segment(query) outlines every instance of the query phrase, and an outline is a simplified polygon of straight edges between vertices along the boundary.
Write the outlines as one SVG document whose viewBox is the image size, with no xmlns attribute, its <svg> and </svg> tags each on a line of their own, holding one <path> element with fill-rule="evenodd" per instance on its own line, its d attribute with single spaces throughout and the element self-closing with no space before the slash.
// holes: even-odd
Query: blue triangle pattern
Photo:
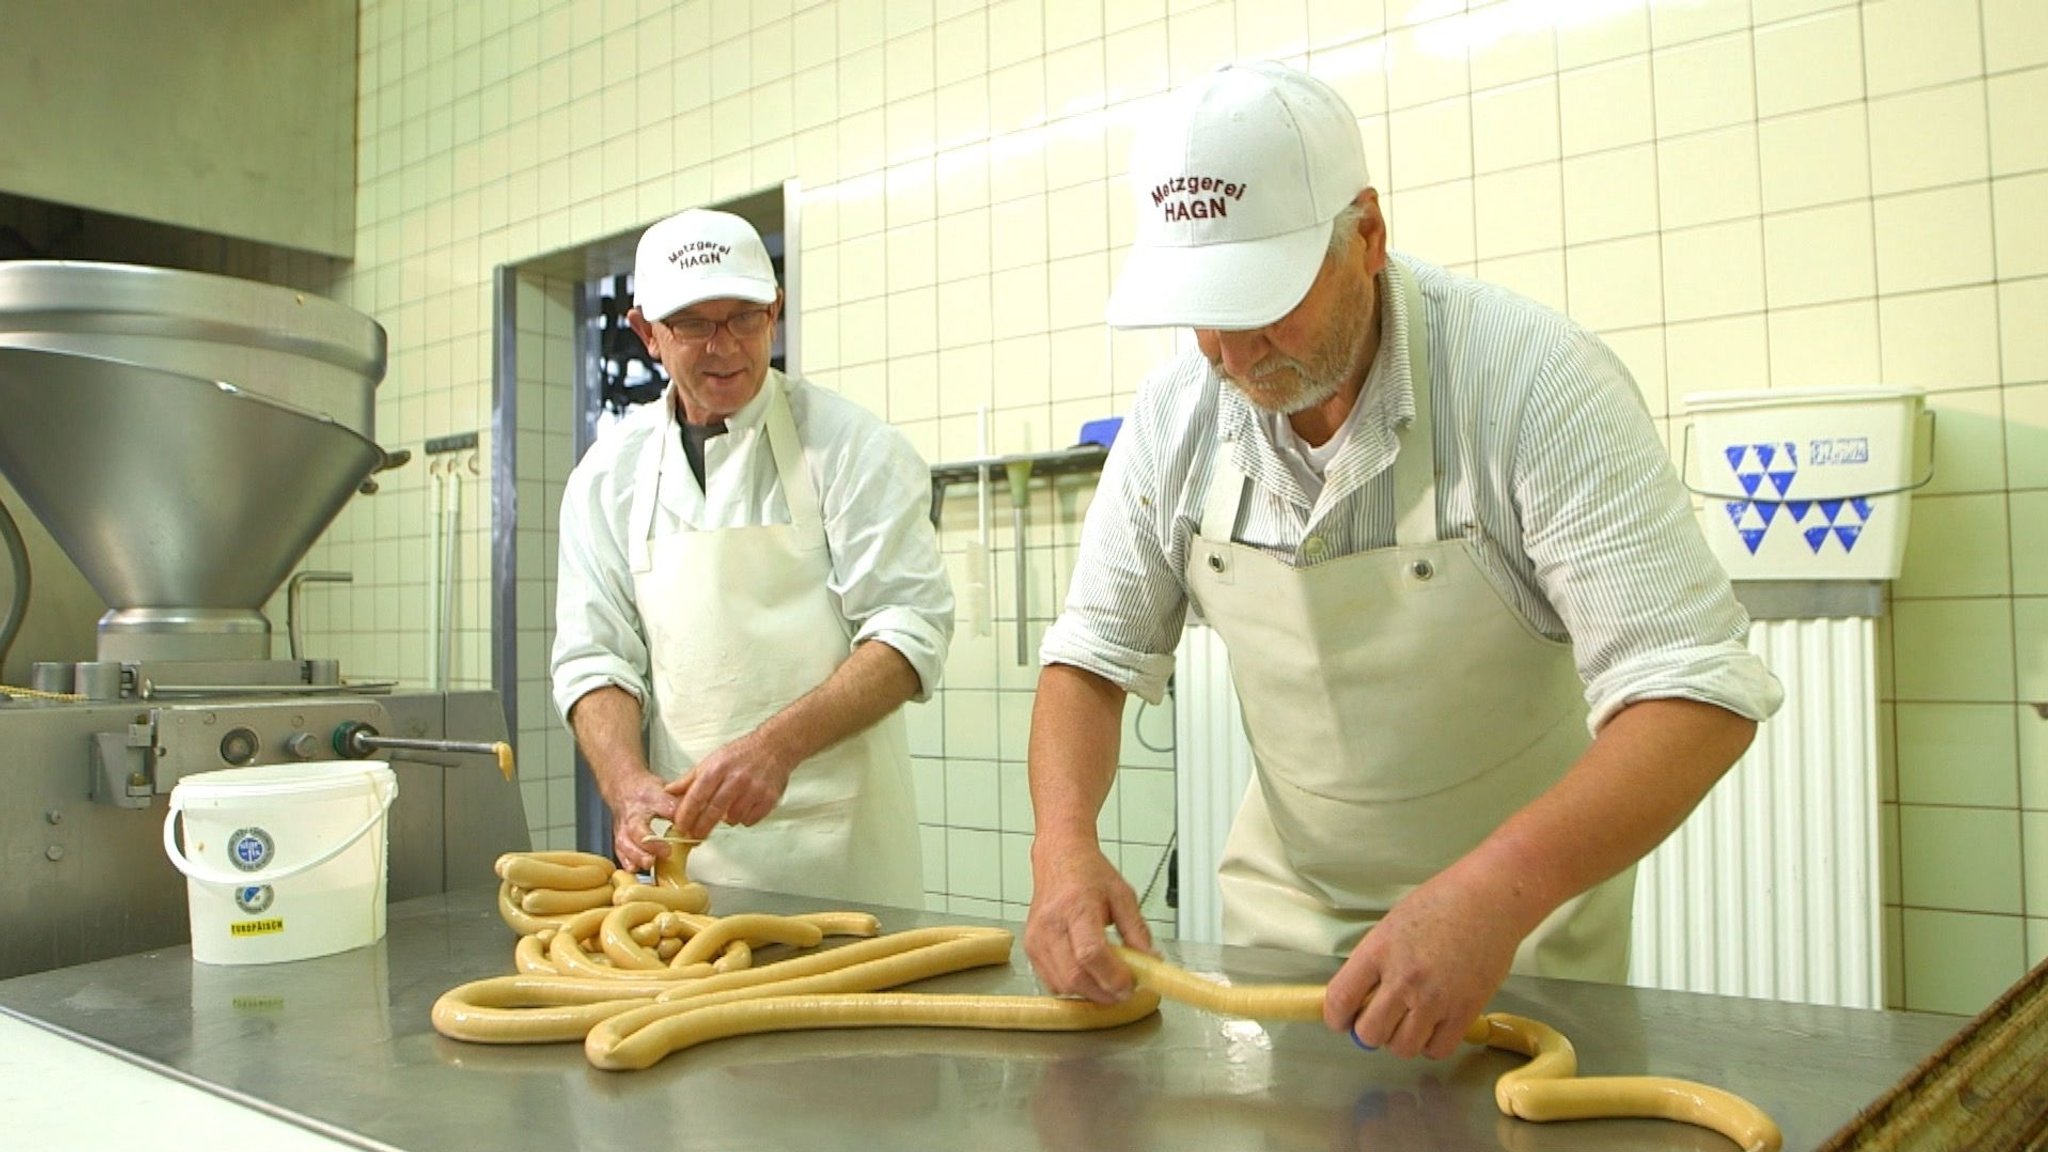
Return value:
<svg viewBox="0 0 2048 1152">
<path fill-rule="evenodd" d="M 1755 446 L 1757 457 L 1764 470 L 1768 472 L 1776 457 L 1778 450 L 1777 446 L 1769 444 L 1761 444 Z"/>
<path fill-rule="evenodd" d="M 1833 530 L 1835 535 L 1846 551 L 1852 551 L 1861 533 L 1861 525 L 1836 525 Z"/>
<path fill-rule="evenodd" d="M 1757 551 L 1765 535 L 1766 529 L 1742 529 L 1738 533 L 1749 551 L 1753 556 Z"/>
<path fill-rule="evenodd" d="M 1761 501 L 1756 502 L 1756 507 L 1767 528 L 1774 520 L 1776 514 L 1783 505 L 1777 502 Z"/>
<path fill-rule="evenodd" d="M 1808 511 L 1813 503 L 1809 501 L 1787 501 L 1785 506 L 1795 522 L 1801 522 L 1806 518 Z"/>
<path fill-rule="evenodd" d="M 1860 520 L 1867 522 L 1869 520 L 1872 503 L 1866 498 L 1858 497 L 1851 500 L 1851 505 L 1856 511 Z"/>
<path fill-rule="evenodd" d="M 1829 536 L 1831 530 L 1828 526 L 1805 529 L 1803 534 L 1811 550 L 1817 554 Z"/>
<path fill-rule="evenodd" d="M 1819 502 L 1819 506 L 1828 524 L 1833 525 L 1837 520 L 1844 503 L 1840 500 L 1825 500 Z"/>
<path fill-rule="evenodd" d="M 1792 471 L 1769 472 L 1768 474 L 1779 496 L 1786 496 L 1797 472 Z"/>
<path fill-rule="evenodd" d="M 1728 501 L 1724 506 L 1733 523 L 1739 527 L 1747 510 L 1751 505 L 1746 501 Z"/>
<path fill-rule="evenodd" d="M 1738 445 L 1728 447 L 1723 451 L 1732 470 L 1740 471 L 1744 457 L 1747 453 L 1747 447 Z"/>
<path fill-rule="evenodd" d="M 1739 474 L 1737 478 L 1747 495 L 1754 496 L 1763 478 L 1761 474 Z"/>
</svg>

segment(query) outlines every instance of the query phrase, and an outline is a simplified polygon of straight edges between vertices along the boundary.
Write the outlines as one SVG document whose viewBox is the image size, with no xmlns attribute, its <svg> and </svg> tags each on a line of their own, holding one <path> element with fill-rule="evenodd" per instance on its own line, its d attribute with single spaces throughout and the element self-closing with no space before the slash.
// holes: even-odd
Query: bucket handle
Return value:
<svg viewBox="0 0 2048 1152">
<path fill-rule="evenodd" d="M 1913 491 L 1925 486 L 1933 480 L 1937 440 L 1935 433 L 1937 412 L 1931 409 L 1924 409 L 1919 413 L 1920 421 L 1926 426 L 1927 460 L 1925 473 L 1916 481 L 1902 486 L 1872 491 L 1854 493 L 1853 496 L 1866 498 L 1893 495 Z M 1693 459 L 1690 446 L 1693 425 L 1690 421 L 1685 424 L 1681 453 L 1681 481 L 1691 493 L 1711 499 L 1733 501 L 1755 501 L 1756 495 L 1749 493 L 1735 493 L 1719 492 L 1696 486 L 1692 483 L 1691 474 Z M 1836 499 L 1832 496 L 1811 499 Z"/>
<path fill-rule="evenodd" d="M 382 805 L 369 818 L 338 843 L 314 859 L 272 873 L 222 873 L 212 871 L 186 856 L 177 845 L 175 833 L 183 809 L 174 796 L 163 827 L 163 846 L 166 854 L 177 869 L 187 877 L 200 883 L 224 887 L 237 887 L 273 883 L 302 874 L 329 862 L 350 848 L 385 817 L 396 797 L 395 779 L 387 790 L 375 776 L 373 785 L 382 795 Z"/>
</svg>

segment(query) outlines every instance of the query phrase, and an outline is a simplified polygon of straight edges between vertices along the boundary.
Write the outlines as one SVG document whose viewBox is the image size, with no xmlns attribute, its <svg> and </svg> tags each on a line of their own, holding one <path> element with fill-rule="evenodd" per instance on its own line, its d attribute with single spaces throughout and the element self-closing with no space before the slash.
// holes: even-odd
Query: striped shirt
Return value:
<svg viewBox="0 0 2048 1152">
<path fill-rule="evenodd" d="M 1687 497 L 1627 370 L 1598 338 L 1554 312 L 1500 289 L 1394 254 L 1387 276 L 1413 276 L 1426 315 L 1431 354 L 1439 536 L 1474 536 L 1482 569 L 1509 607 L 1546 638 L 1570 641 L 1595 730 L 1632 701 L 1682 697 L 1714 704 L 1753 720 L 1767 719 L 1783 699 L 1778 682 L 1744 644 L 1749 620 L 1704 541 Z M 1185 574 L 1191 542 L 1198 530 L 1220 432 L 1235 434 L 1235 463 L 1251 481 L 1236 539 L 1299 567 L 1394 545 L 1397 518 L 1392 470 L 1400 428 L 1415 416 L 1406 303 L 1382 276 L 1383 340 L 1363 386 L 1349 439 L 1329 462 L 1322 490 L 1311 498 L 1275 443 L 1272 422 L 1225 382 L 1198 349 L 1190 348 L 1152 371 L 1122 427 L 1085 521 L 1077 564 L 1063 611 L 1044 638 L 1041 660 L 1081 667 L 1157 703 L 1162 696 L 1189 603 Z"/>
</svg>

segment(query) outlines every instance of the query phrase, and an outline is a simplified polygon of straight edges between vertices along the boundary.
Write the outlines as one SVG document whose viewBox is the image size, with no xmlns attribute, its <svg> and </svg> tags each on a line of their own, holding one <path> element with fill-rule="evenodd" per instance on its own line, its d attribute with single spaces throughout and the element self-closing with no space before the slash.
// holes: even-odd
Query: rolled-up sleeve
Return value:
<svg viewBox="0 0 2048 1152">
<path fill-rule="evenodd" d="M 1155 705 L 1162 700 L 1188 607 L 1183 571 L 1189 525 L 1182 523 L 1189 501 L 1201 498 L 1181 483 L 1209 443 L 1206 437 L 1174 436 L 1173 429 L 1206 428 L 1195 405 L 1184 403 L 1201 387 L 1182 364 L 1169 364 L 1148 381 L 1112 449 L 1085 518 L 1078 556 L 1063 610 L 1041 642 L 1041 664 L 1067 664 L 1094 673 Z"/>
<path fill-rule="evenodd" d="M 1645 699 L 1684 698 L 1707 702 L 1760 722 L 1782 703 L 1783 688 L 1745 642 L 1750 619 L 1734 597 L 1725 572 L 1706 546 L 1682 485 L 1625 370 L 1611 350 L 1581 333 L 1560 348 L 1522 409 L 1512 481 L 1521 516 L 1526 550 L 1538 582 L 1569 633 L 1595 731 L 1624 706 Z"/>
<path fill-rule="evenodd" d="M 635 603 L 634 587 L 623 535 L 631 493 L 616 444 L 599 444 L 572 473 L 566 485 L 560 516 L 556 604 L 556 633 L 551 659 L 554 702 L 565 721 L 574 702 L 594 689 L 613 684 L 646 701 L 649 654 Z"/>
<path fill-rule="evenodd" d="M 941 682 L 955 620 L 955 600 L 930 518 L 931 480 L 929 467 L 899 431 L 876 421 L 863 432 L 837 446 L 821 480 L 822 506 L 832 557 L 831 591 L 838 597 L 855 645 L 872 640 L 887 644 L 908 659 L 920 680 L 916 701 L 928 700 Z"/>
</svg>

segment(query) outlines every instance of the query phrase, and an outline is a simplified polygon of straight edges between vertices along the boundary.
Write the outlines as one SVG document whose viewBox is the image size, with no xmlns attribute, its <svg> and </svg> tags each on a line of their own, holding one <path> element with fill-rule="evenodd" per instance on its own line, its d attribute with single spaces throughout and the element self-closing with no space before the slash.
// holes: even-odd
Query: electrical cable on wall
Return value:
<svg viewBox="0 0 2048 1152">
<path fill-rule="evenodd" d="M 1177 829 L 1170 836 L 1167 844 L 1139 901 L 1141 912 L 1157 887 L 1161 877 L 1175 857 L 1177 846 Z M 1140 699 L 1138 709 L 1132 720 L 1132 734 L 1139 744 L 1153 753 L 1172 754 L 1176 749 L 1171 739 L 1163 746 L 1156 745 L 1146 738 L 1143 727 L 1144 716 L 1154 705 Z M 1177 885 L 1169 884 L 1167 896 L 1167 907 L 1177 908 Z M 1169 676 L 1166 687 L 1166 695 L 1169 700 L 1174 697 L 1175 683 L 1173 677 Z"/>
<path fill-rule="evenodd" d="M 1157 888 L 1160 880 L 1167 871 L 1169 863 L 1174 859 L 1177 847 L 1177 831 L 1172 833 L 1149 880 L 1138 901 L 1141 914 Z M 1172 908 L 1177 907 L 1174 885 L 1169 884 L 1167 907 Z"/>
<path fill-rule="evenodd" d="M 1170 740 L 1163 746 L 1153 744 L 1146 736 L 1143 727 L 1143 720 L 1146 713 L 1155 706 L 1141 699 L 1137 711 L 1132 720 L 1132 733 L 1140 745 L 1149 751 L 1162 754 L 1172 754 L 1175 750 L 1175 746 Z M 1168 694 L 1171 695 L 1170 680 Z"/>
</svg>

